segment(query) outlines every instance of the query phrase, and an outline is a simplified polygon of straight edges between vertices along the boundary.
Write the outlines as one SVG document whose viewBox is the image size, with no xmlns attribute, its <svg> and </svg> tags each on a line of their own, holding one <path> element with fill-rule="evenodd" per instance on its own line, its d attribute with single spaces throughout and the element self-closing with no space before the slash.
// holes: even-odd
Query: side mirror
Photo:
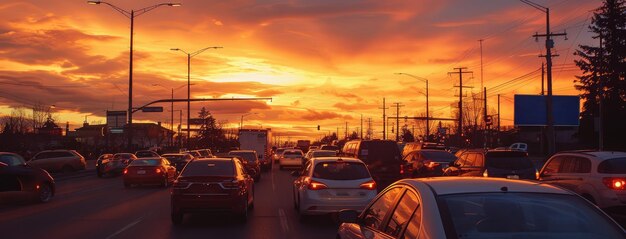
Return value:
<svg viewBox="0 0 626 239">
<path fill-rule="evenodd" d="M 338 219 L 339 223 L 357 223 L 358 219 L 358 215 L 357 211 L 353 210 L 343 209 L 344 210 L 340 210 L 338 214 Z"/>
<path fill-rule="evenodd" d="M 300 176 L 301 176 L 301 175 L 300 171 L 293 171 L 292 170 L 291 175 L 295 177 Z"/>
</svg>

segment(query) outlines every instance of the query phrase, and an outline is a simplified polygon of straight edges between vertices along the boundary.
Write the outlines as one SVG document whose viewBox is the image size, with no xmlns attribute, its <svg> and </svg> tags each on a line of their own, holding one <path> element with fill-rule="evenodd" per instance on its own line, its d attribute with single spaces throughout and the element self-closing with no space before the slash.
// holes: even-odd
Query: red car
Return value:
<svg viewBox="0 0 626 239">
<path fill-rule="evenodd" d="M 174 183 L 171 196 L 171 219 L 174 224 L 181 224 L 185 213 L 204 212 L 227 212 L 236 214 L 243 223 L 247 220 L 248 210 L 253 207 L 254 199 L 254 179 L 246 173 L 244 168 L 239 160 L 232 158 L 208 158 L 204 159 L 195 159 L 188 163 Z"/>
<path fill-rule="evenodd" d="M 135 184 L 159 184 L 163 187 L 167 187 L 170 183 L 174 181 L 176 177 L 176 169 L 167 159 L 160 157 L 156 157 L 152 158 L 141 158 L 133 160 L 123 171 L 124 186 L 128 188 Z"/>
</svg>

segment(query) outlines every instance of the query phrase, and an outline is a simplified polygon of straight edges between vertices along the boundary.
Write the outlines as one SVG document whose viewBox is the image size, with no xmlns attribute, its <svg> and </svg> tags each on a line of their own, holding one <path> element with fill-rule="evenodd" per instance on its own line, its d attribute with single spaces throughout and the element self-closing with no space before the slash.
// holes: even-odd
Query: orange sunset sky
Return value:
<svg viewBox="0 0 626 239">
<path fill-rule="evenodd" d="M 181 0 L 182 7 L 161 7 L 134 19 L 134 105 L 139 106 L 151 101 L 170 97 L 170 89 L 179 87 L 187 83 L 187 55 L 169 49 L 180 48 L 190 52 L 210 46 L 220 46 L 224 49 L 210 49 L 191 59 L 192 98 L 272 97 L 274 101 L 192 103 L 193 117 L 203 105 L 227 127 L 238 127 L 241 114 L 254 113 L 245 117 L 245 127 L 270 127 L 279 135 L 318 137 L 340 127 L 341 136 L 347 121 L 351 132 L 359 128 L 361 113 L 366 120 L 371 117 L 376 137 L 381 138 L 383 96 L 390 107 L 393 102 L 401 102 L 400 116 L 416 116 L 425 114 L 425 83 L 394 72 L 403 72 L 429 79 L 431 116 L 450 118 L 457 100 L 458 75 L 447 75 L 455 67 L 466 67 L 475 74 L 464 76 L 467 94 L 480 92 L 481 79 L 479 39 L 483 39 L 483 81 L 488 93 L 489 114 L 495 113 L 497 94 L 501 94 L 502 125 L 513 125 L 513 94 L 540 94 L 542 73 L 538 72 L 490 92 L 491 88 L 539 69 L 544 58 L 537 57 L 545 52 L 543 38 L 535 42 L 534 32 L 545 33 L 545 14 L 519 1 L 511 0 L 413 0 L 402 1 L 326 0 L 252 1 L 248 0 Z M 130 20 L 107 5 L 89 5 L 83 0 L 14 1 L 0 0 L 0 116 L 10 114 L 15 107 L 30 107 L 37 102 L 52 106 L 58 124 L 69 122 L 72 130 L 81 126 L 86 116 L 89 123 L 105 123 L 105 110 L 126 110 L 128 106 L 128 60 Z M 573 81 L 579 72 L 575 66 L 573 53 L 579 44 L 597 45 L 588 30 L 593 10 L 601 5 L 600 0 L 534 0 L 539 4 L 550 7 L 552 32 L 566 31 L 568 40 L 557 36 L 553 71 L 554 95 L 577 95 Z M 134 120 L 138 122 L 162 122 L 169 129 L 169 102 L 164 113 L 135 113 Z M 125 10 L 137 9 L 161 3 L 157 0 L 107 1 Z M 174 91 L 175 98 L 187 98 L 186 87 Z M 174 108 L 186 110 L 186 103 L 177 103 Z M 390 109 L 387 116 L 395 116 L 395 109 Z"/>
</svg>

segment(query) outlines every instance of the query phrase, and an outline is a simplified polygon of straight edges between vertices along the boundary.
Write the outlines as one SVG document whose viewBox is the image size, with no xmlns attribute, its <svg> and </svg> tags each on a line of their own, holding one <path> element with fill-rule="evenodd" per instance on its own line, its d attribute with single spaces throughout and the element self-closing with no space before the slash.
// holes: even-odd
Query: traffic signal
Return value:
<svg viewBox="0 0 626 239">
<path fill-rule="evenodd" d="M 317 129 L 319 132 L 320 128 L 320 125 L 317 125 Z"/>
</svg>

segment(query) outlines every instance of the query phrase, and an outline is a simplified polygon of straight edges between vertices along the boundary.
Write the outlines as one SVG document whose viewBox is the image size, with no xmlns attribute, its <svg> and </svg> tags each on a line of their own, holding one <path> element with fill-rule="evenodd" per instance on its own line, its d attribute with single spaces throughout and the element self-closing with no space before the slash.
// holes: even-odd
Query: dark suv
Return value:
<svg viewBox="0 0 626 239">
<path fill-rule="evenodd" d="M 479 149 L 477 150 L 468 150 L 462 153 L 444 172 L 444 176 L 472 176 L 495 177 L 514 179 L 537 179 L 538 172 L 526 152 L 506 150 L 485 150 Z"/>
<path fill-rule="evenodd" d="M 395 141 L 387 140 L 355 140 L 346 142 L 342 150 L 342 156 L 357 158 L 363 161 L 367 166 L 369 170 L 380 189 L 384 188 L 390 184 L 402 178 L 401 174 L 403 161 L 402 161 L 400 152 Z"/>
</svg>

